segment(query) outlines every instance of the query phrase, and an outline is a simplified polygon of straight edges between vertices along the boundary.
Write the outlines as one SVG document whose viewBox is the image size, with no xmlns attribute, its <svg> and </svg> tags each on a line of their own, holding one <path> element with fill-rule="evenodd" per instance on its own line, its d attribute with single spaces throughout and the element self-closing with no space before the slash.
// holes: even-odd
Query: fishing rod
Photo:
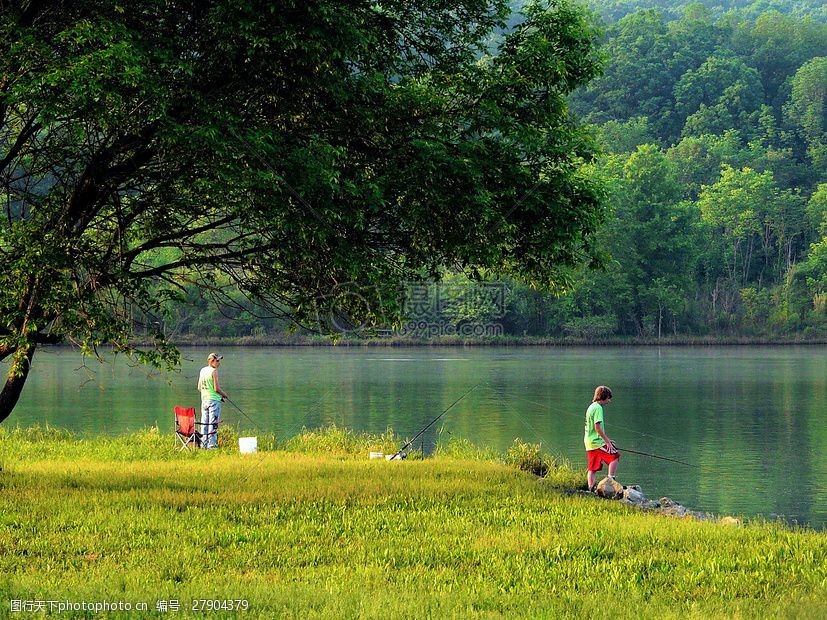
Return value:
<svg viewBox="0 0 827 620">
<path fill-rule="evenodd" d="M 410 440 L 404 445 L 394 454 L 386 457 L 387 460 L 400 460 L 406 458 L 405 450 L 410 446 L 429 428 L 447 413 L 452 408 L 461 401 L 469 394 L 481 384 L 477 384 L 464 393 L 461 397 L 456 400 L 449 406 L 438 416 L 432 420 L 424 427 Z"/>
<path fill-rule="evenodd" d="M 698 466 L 687 462 L 658 455 L 649 453 L 632 450 L 627 448 L 623 448 L 615 446 L 618 451 L 622 452 L 626 452 L 639 455 L 646 456 L 652 458 L 663 460 L 675 463 L 694 468 L 698 468 Z"/>
<path fill-rule="evenodd" d="M 248 420 L 255 425 L 256 421 L 254 420 L 249 416 L 233 401 L 228 397 L 225 396 L 224 399 L 225 400 L 231 404 Z"/>
</svg>

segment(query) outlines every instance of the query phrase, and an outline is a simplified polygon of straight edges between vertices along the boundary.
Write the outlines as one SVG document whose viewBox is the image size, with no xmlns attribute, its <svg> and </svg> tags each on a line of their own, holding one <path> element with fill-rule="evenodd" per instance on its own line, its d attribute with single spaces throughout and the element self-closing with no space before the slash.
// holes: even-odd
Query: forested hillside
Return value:
<svg viewBox="0 0 827 620">
<path fill-rule="evenodd" d="M 614 22 L 629 14 L 642 9 L 657 9 L 670 19 L 678 19 L 683 15 L 687 7 L 693 4 L 698 4 L 719 15 L 726 12 L 732 12 L 753 20 L 763 14 L 772 11 L 815 18 L 823 21 L 827 16 L 827 9 L 821 0 L 698 0 L 691 1 L 682 0 L 589 0 L 589 5 L 607 21 Z"/>
<path fill-rule="evenodd" d="M 597 240 L 606 259 L 604 269 L 575 271 L 561 296 L 509 281 L 500 314 L 484 303 L 469 303 L 464 274 L 446 271 L 451 287 L 442 289 L 442 307 L 433 309 L 429 320 L 457 326 L 463 323 L 498 321 L 506 334 L 589 337 L 626 336 L 639 337 L 696 336 L 824 337 L 827 333 L 827 28 L 824 7 L 815 0 L 670 2 L 591 0 L 595 23 L 603 29 L 603 74 L 570 98 L 573 115 L 591 124 L 605 154 L 591 173 L 603 179 L 607 193 L 608 220 Z M 239 308 L 218 312 L 194 297 L 191 305 L 176 308 L 168 320 L 177 330 L 205 335 L 260 335 L 280 332 L 287 325 L 256 319 Z"/>
<path fill-rule="evenodd" d="M 803 5 L 789 3 L 790 15 L 771 10 L 754 19 L 738 12 L 717 13 L 698 3 L 686 6 L 677 20 L 655 9 L 637 10 L 605 28 L 605 74 L 575 94 L 571 103 L 577 115 L 597 125 L 607 152 L 600 169 L 609 183 L 614 220 L 602 231 L 603 244 L 614 260 L 605 274 L 585 274 L 570 300 L 577 313 L 623 334 L 732 333 L 773 335 L 822 333 L 825 317 L 827 181 L 827 24 L 808 17 L 791 14 Z"/>
</svg>

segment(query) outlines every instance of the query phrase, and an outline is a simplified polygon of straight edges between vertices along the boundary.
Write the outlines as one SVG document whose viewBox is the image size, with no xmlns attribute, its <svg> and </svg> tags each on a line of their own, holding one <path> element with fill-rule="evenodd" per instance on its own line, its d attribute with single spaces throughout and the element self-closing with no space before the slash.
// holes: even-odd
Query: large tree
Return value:
<svg viewBox="0 0 827 620">
<path fill-rule="evenodd" d="M 791 89 L 790 100 L 784 107 L 785 116 L 793 125 L 806 144 L 807 152 L 814 169 L 814 178 L 818 181 L 827 180 L 827 57 L 816 57 L 804 64 L 791 79 Z"/>
<path fill-rule="evenodd" d="M 595 257 L 590 237 L 602 219 L 599 185 L 587 173 L 594 149 L 590 136 L 570 118 L 564 97 L 595 75 L 594 34 L 580 10 L 558 0 L 526 4 L 520 25 L 503 34 L 509 4 L 502 0 L 211 1 L 166 0 L 42 2 L 31 0 L 0 3 L 0 250 L 0 358 L 10 360 L 7 380 L 0 396 L 0 422 L 8 416 L 18 400 L 37 346 L 71 340 L 88 350 L 105 343 L 154 363 L 174 363 L 178 357 L 159 332 L 155 347 L 139 353 L 131 345 L 138 319 L 149 325 L 166 300 L 194 284 L 219 296 L 229 286 L 262 308 L 301 320 L 333 305 L 359 320 L 390 321 L 395 316 L 400 282 L 437 273 L 445 264 L 471 273 L 506 272 L 540 285 L 554 283 L 565 268 Z"/>
<path fill-rule="evenodd" d="M 604 290 L 601 294 L 609 298 L 621 332 L 644 336 L 652 326 L 658 338 L 662 335 L 667 320 L 672 326 L 672 331 L 676 331 L 677 318 L 681 311 L 681 296 L 690 289 L 697 256 L 695 248 L 697 244 L 693 229 L 693 212 L 690 205 L 681 201 L 682 186 L 678 183 L 676 166 L 663 151 L 652 145 L 642 145 L 629 156 L 611 156 L 605 165 L 612 179 L 611 203 L 614 210 L 607 247 L 615 261 L 605 274 L 597 274 L 594 280 Z"/>
</svg>

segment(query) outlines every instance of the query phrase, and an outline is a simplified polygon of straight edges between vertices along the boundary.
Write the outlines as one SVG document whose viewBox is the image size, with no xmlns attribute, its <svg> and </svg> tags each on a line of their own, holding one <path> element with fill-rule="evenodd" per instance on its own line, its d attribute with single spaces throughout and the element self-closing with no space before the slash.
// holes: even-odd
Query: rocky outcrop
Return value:
<svg viewBox="0 0 827 620">
<path fill-rule="evenodd" d="M 720 519 L 711 514 L 692 510 L 667 497 L 663 497 L 658 500 L 649 500 L 638 485 L 623 486 L 615 480 L 606 477 L 596 484 L 595 492 L 599 497 L 618 500 L 645 510 L 649 510 L 671 516 L 692 518 L 700 520 L 707 520 L 718 521 L 723 524 L 736 526 L 741 524 L 740 520 L 730 517 L 724 517 Z"/>
</svg>

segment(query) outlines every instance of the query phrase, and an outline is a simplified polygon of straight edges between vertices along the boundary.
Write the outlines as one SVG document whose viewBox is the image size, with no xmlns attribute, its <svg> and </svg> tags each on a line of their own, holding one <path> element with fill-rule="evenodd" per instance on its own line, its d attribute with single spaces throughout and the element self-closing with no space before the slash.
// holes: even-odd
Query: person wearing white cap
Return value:
<svg viewBox="0 0 827 620">
<path fill-rule="evenodd" d="M 201 394 L 201 431 L 203 433 L 202 448 L 217 448 L 217 434 L 221 413 L 221 401 L 229 396 L 219 387 L 218 370 L 223 356 L 211 352 L 207 358 L 207 366 L 201 369 L 199 376 L 197 387 Z"/>
</svg>

